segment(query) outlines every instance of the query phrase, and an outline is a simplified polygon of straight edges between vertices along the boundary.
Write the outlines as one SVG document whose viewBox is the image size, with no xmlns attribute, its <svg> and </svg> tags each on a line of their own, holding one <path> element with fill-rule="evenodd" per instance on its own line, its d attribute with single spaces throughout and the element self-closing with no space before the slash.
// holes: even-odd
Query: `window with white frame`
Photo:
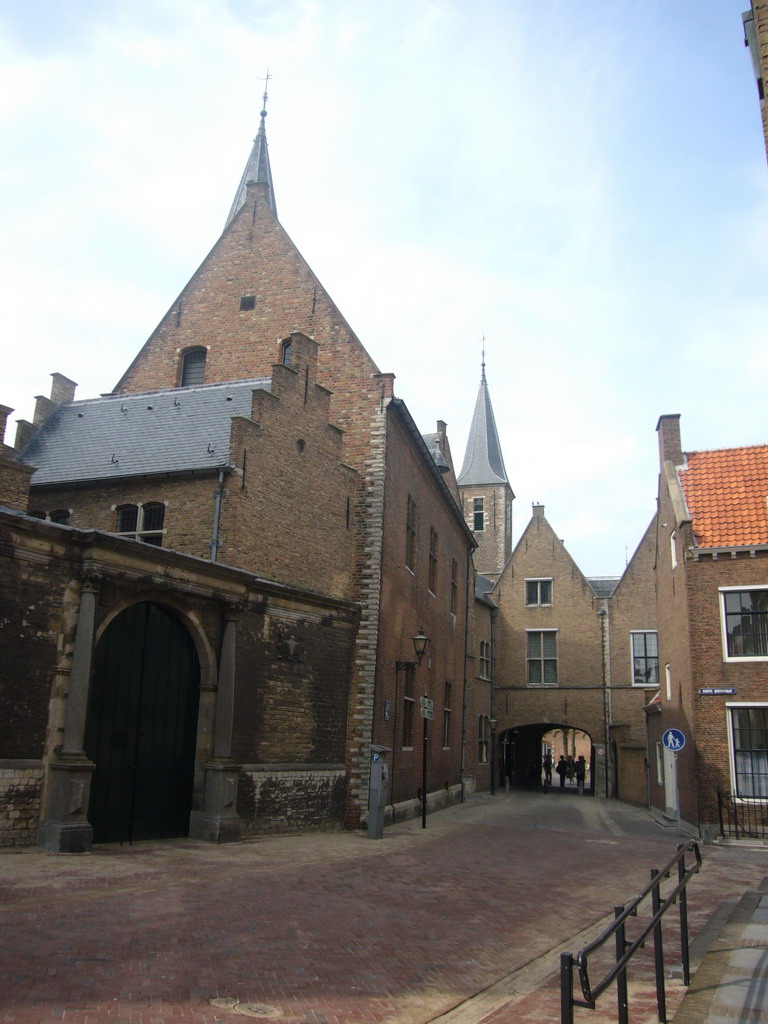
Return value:
<svg viewBox="0 0 768 1024">
<path fill-rule="evenodd" d="M 657 631 L 631 631 L 632 665 L 632 684 L 636 686 L 659 687 L 659 669 L 658 640 Z"/>
<path fill-rule="evenodd" d="M 479 650 L 479 676 L 484 679 L 491 679 L 491 646 L 489 642 L 484 641 L 480 641 Z"/>
<path fill-rule="evenodd" d="M 768 799 L 768 704 L 750 705 L 728 705 L 729 717 L 731 766 L 733 794 L 744 799 Z"/>
<path fill-rule="evenodd" d="M 526 678 L 528 686 L 553 686 L 557 684 L 557 630 L 527 630 L 526 635 L 526 659 L 527 673 Z"/>
<path fill-rule="evenodd" d="M 484 497 L 475 497 L 473 500 L 473 526 L 472 528 L 474 532 L 480 532 L 484 531 L 485 524 Z"/>
<path fill-rule="evenodd" d="M 552 578 L 538 578 L 536 579 L 526 579 L 525 584 L 526 606 L 552 605 Z"/>
<path fill-rule="evenodd" d="M 725 660 L 760 660 L 768 658 L 768 586 L 749 589 L 724 589 L 720 590 Z"/>
<path fill-rule="evenodd" d="M 430 528 L 429 555 L 428 578 L 428 588 L 433 595 L 437 593 L 438 550 L 438 534 L 434 528 Z"/>
<path fill-rule="evenodd" d="M 129 504 L 118 506 L 115 510 L 115 533 L 122 536 L 157 546 L 161 546 L 163 537 L 165 506 L 162 502 L 150 502 L 145 504 Z"/>
<path fill-rule="evenodd" d="M 488 716 L 480 715 L 478 721 L 478 762 L 481 764 L 487 764 L 489 759 L 489 749 L 490 721 Z"/>
<path fill-rule="evenodd" d="M 665 781 L 664 766 L 664 749 L 663 745 L 660 741 L 655 743 L 656 755 L 656 781 L 658 786 L 663 786 Z"/>
<path fill-rule="evenodd" d="M 412 747 L 413 743 L 413 727 L 415 702 L 414 689 L 414 665 L 407 665 L 405 668 L 405 674 L 403 700 L 403 722 L 402 747 Z"/>
<path fill-rule="evenodd" d="M 411 495 L 408 495 L 406 513 L 406 532 L 405 561 L 406 567 L 413 571 L 415 570 L 416 540 L 416 504 Z"/>
<path fill-rule="evenodd" d="M 452 683 L 446 680 L 444 688 L 443 717 L 443 747 L 448 748 L 451 744 L 452 703 Z"/>
</svg>

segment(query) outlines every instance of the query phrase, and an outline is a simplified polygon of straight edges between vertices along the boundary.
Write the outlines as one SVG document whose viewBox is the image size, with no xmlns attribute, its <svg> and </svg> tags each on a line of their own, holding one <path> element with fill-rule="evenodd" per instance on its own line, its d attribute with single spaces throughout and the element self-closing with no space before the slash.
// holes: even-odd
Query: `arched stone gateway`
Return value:
<svg viewBox="0 0 768 1024">
<path fill-rule="evenodd" d="M 545 760 L 548 756 L 551 760 L 551 787 L 578 793 L 578 780 L 572 772 L 565 778 L 563 788 L 555 768 L 560 757 L 571 758 L 574 763 L 582 756 L 586 765 L 584 792 L 593 794 L 595 777 L 595 750 L 589 733 L 576 727 L 546 722 L 540 722 L 511 727 L 501 732 L 498 738 L 499 783 L 504 786 L 529 788 L 542 786 L 546 778 Z"/>
<path fill-rule="evenodd" d="M 191 809 L 199 696 L 200 667 L 197 651 L 188 630 L 172 610 L 148 600 L 128 607 L 108 625 L 96 646 L 84 744 L 87 757 L 95 764 L 88 815 L 96 842 L 120 842 L 188 836 Z"/>
</svg>

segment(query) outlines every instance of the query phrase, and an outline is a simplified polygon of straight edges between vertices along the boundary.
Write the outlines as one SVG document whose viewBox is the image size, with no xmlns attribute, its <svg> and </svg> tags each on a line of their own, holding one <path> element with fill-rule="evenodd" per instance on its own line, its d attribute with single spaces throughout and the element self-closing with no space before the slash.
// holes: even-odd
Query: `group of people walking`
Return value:
<svg viewBox="0 0 768 1024">
<path fill-rule="evenodd" d="M 571 782 L 575 781 L 582 792 L 584 788 L 587 769 L 587 764 L 583 755 L 577 757 L 561 755 L 554 770 L 558 774 L 560 782 L 560 789 L 565 788 L 566 779 Z M 543 763 L 545 786 L 552 785 L 552 777 L 553 759 L 549 753 L 544 756 Z"/>
</svg>

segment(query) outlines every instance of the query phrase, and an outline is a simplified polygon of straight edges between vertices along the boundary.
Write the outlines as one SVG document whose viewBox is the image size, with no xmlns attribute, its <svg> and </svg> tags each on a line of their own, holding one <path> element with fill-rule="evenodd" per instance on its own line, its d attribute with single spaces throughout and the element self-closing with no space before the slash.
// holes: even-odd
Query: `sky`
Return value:
<svg viewBox="0 0 768 1024">
<path fill-rule="evenodd" d="M 6 441 L 12 443 L 17 418 L 31 419 L 35 395 L 48 395 L 53 371 L 78 381 L 78 399 L 110 391 L 221 233 L 259 121 L 265 73 L 270 70 L 267 136 L 280 221 L 382 371 L 396 373 L 395 389 L 424 433 L 445 419 L 457 469 L 462 461 L 484 355 L 489 388 L 515 503 L 514 541 L 518 540 L 537 502 L 586 575 L 619 575 L 655 512 L 658 468 L 656 425 L 660 414 L 679 413 L 685 450 L 766 443 L 768 171 L 755 81 L 740 22 L 749 0 L 200 0 L 0 0 L 0 284 L 3 310 L 0 403 L 13 408 Z"/>
</svg>

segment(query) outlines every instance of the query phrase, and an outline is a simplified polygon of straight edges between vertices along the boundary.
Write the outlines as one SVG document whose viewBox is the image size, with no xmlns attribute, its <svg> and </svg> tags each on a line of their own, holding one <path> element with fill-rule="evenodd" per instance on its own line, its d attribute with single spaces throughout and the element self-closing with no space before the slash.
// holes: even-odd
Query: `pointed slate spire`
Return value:
<svg viewBox="0 0 768 1024">
<path fill-rule="evenodd" d="M 458 485 L 497 484 L 508 484 L 508 481 L 486 380 L 484 354 L 483 355 L 481 380 L 462 469 L 457 479 Z"/>
<path fill-rule="evenodd" d="M 266 183 L 268 204 L 276 218 L 277 215 L 265 127 L 265 120 L 267 115 L 266 106 L 268 95 L 265 84 L 262 109 L 260 113 L 260 126 L 244 171 L 225 225 L 225 229 L 227 228 L 245 202 L 247 183 L 253 181 Z M 267 71 L 266 82 L 271 77 Z"/>
</svg>

